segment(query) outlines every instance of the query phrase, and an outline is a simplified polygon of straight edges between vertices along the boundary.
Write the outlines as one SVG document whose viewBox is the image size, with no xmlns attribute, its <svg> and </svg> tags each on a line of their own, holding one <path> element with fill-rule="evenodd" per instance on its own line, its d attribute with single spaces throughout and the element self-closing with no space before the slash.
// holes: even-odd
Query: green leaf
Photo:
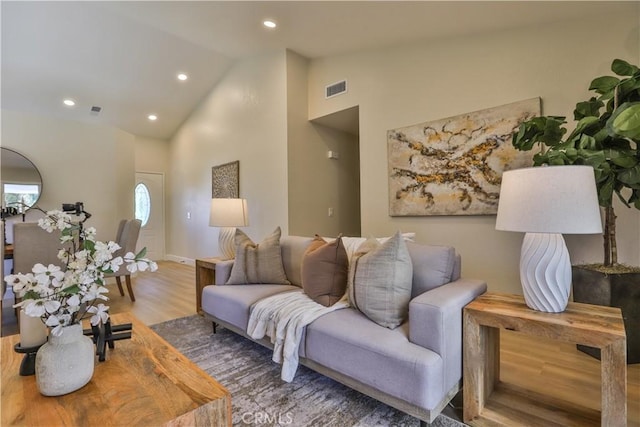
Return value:
<svg viewBox="0 0 640 427">
<path fill-rule="evenodd" d="M 546 154 L 538 153 L 536 154 L 535 154 L 533 158 L 534 166 L 540 166 L 546 164 L 548 164 L 548 158 Z"/>
<path fill-rule="evenodd" d="M 634 103 L 624 103 L 614 112 L 607 122 L 607 130 L 611 136 L 615 136 L 619 135 L 633 139 L 640 139 L 640 102 L 636 102 Z"/>
<path fill-rule="evenodd" d="M 632 65 L 625 61 L 620 59 L 615 59 L 612 64 L 611 69 L 614 73 L 620 76 L 631 76 L 639 71 L 638 66 Z"/>
<path fill-rule="evenodd" d="M 604 207 L 611 206 L 612 202 L 613 195 L 614 181 L 614 177 L 609 177 L 603 184 L 599 186 L 598 195 L 599 204 Z"/>
<path fill-rule="evenodd" d="M 579 151 L 574 148 L 567 148 L 565 152 L 566 155 L 569 160 L 570 160 L 571 164 L 575 163 L 576 159 L 577 161 L 579 157 L 578 152 Z"/>
<path fill-rule="evenodd" d="M 583 160 L 585 165 L 589 165 L 593 167 L 597 170 L 603 163 L 606 164 L 606 158 L 604 152 L 599 150 L 588 150 L 582 149 L 577 151 L 579 155 Z"/>
<path fill-rule="evenodd" d="M 634 186 L 640 184 L 640 165 L 636 164 L 636 167 L 629 167 L 629 168 L 619 172 L 617 175 L 618 180 L 627 185 Z"/>
<path fill-rule="evenodd" d="M 144 258 L 147 252 L 147 248 L 145 247 L 144 246 L 136 255 L 136 259 L 139 259 Z"/>
<path fill-rule="evenodd" d="M 69 294 L 76 294 L 80 292 L 80 289 L 78 285 L 73 285 L 63 289 L 62 290 L 61 292 Z"/>
<path fill-rule="evenodd" d="M 591 116 L 598 117 L 600 108 L 604 107 L 604 103 L 600 100 L 593 97 L 589 101 L 579 102 L 576 106 L 574 113 L 574 119 L 579 120 L 585 117 Z"/>
<path fill-rule="evenodd" d="M 595 150 L 596 148 L 596 140 L 594 137 L 584 134 L 582 134 L 579 141 L 578 148 L 590 150 Z"/>
<path fill-rule="evenodd" d="M 610 159 L 612 163 L 625 169 L 629 168 L 633 168 L 638 162 L 638 161 L 635 157 L 624 154 L 616 150 L 606 150 L 605 155 Z"/>
<path fill-rule="evenodd" d="M 604 76 L 596 78 L 592 81 L 589 87 L 589 90 L 594 90 L 595 92 L 603 95 L 613 91 L 615 87 L 620 81 L 618 78 L 611 76 Z"/>
<path fill-rule="evenodd" d="M 32 290 L 28 290 L 22 297 L 22 299 L 25 300 L 32 299 L 30 300 L 40 299 L 40 295 L 36 292 Z"/>
<path fill-rule="evenodd" d="M 515 148 L 519 150 L 526 151 L 531 150 L 536 143 L 540 142 L 550 146 L 554 146 L 562 142 L 562 138 L 566 131 L 562 126 L 565 122 L 564 117 L 554 116 L 542 116 L 531 119 L 520 124 L 518 132 L 514 132 L 512 136 L 512 143 Z"/>
<path fill-rule="evenodd" d="M 548 151 L 547 154 L 547 158 L 548 164 L 553 165 L 568 165 L 572 163 L 570 159 L 568 158 L 564 152 L 560 151 Z"/>
<path fill-rule="evenodd" d="M 573 140 L 581 134 L 590 130 L 594 130 L 595 134 L 598 127 L 599 123 L 598 117 L 589 116 L 583 118 L 579 120 L 574 130 L 567 139 L 569 140 Z"/>
<path fill-rule="evenodd" d="M 83 248 L 92 253 L 95 251 L 95 242 L 94 242 L 90 240 L 84 240 L 83 243 Z"/>
<path fill-rule="evenodd" d="M 634 100 L 629 98 L 633 96 L 633 92 L 640 88 L 640 82 L 635 78 L 630 78 L 622 81 L 618 87 L 618 99 L 622 101 L 626 101 L 627 100 L 631 101 Z"/>
</svg>

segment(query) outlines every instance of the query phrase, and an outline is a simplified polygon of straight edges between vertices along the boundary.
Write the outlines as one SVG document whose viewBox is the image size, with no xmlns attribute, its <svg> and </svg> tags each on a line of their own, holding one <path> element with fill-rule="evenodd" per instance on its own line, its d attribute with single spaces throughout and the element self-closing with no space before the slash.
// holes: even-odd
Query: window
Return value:
<svg viewBox="0 0 640 427">
<path fill-rule="evenodd" d="M 138 183 L 135 189 L 135 218 L 140 220 L 142 223 L 142 228 L 146 225 L 149 219 L 151 208 L 151 203 L 150 194 L 147 187 L 144 183 Z"/>
<path fill-rule="evenodd" d="M 16 206 L 21 213 L 26 207 L 34 205 L 38 198 L 40 190 L 39 185 L 35 184 L 25 184 L 5 183 L 3 186 L 3 192 L 4 198 L 3 202 L 4 206 Z"/>
</svg>

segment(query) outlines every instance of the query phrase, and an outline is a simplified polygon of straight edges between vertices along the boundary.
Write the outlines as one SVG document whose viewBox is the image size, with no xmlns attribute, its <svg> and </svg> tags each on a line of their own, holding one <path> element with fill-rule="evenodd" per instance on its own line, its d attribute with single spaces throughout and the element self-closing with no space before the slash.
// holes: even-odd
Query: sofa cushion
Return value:
<svg viewBox="0 0 640 427">
<path fill-rule="evenodd" d="M 290 284 L 286 276 L 283 265 L 280 243 L 281 230 L 278 226 L 272 234 L 268 236 L 259 244 L 255 244 L 242 230 L 236 228 L 235 241 L 235 250 L 236 256 L 227 285 L 236 284 L 266 283 L 271 284 Z"/>
<path fill-rule="evenodd" d="M 206 313 L 245 331 L 247 327 L 250 313 L 250 309 L 252 305 L 261 299 L 283 292 L 294 290 L 299 290 L 299 288 L 291 285 L 271 284 L 254 284 L 256 285 L 238 286 L 223 285 L 209 286 L 204 286 L 202 294 L 202 309 Z"/>
<path fill-rule="evenodd" d="M 347 284 L 348 266 L 348 260 L 346 251 L 340 237 L 336 238 L 331 242 L 327 242 L 318 235 L 315 238 L 307 249 L 302 261 L 302 286 L 306 294 L 316 302 L 325 306 L 330 306 L 339 300 L 344 296 Z"/>
<path fill-rule="evenodd" d="M 306 328 L 306 357 L 332 370 L 375 388 L 383 392 L 424 408 L 434 409 L 443 398 L 443 361 L 437 353 L 409 342 L 408 338 L 407 323 L 392 330 L 377 325 L 353 308 L 346 308 L 329 313 L 317 319 Z"/>
<path fill-rule="evenodd" d="M 382 244 L 371 239 L 360 245 L 374 247 L 363 255 L 360 248 L 356 253 L 350 267 L 349 296 L 351 304 L 372 320 L 382 326 L 389 328 L 396 328 L 407 318 L 409 304 L 411 297 L 412 277 L 413 273 L 411 259 L 405 241 L 399 232 Z"/>
<path fill-rule="evenodd" d="M 454 248 L 449 246 L 422 245 L 411 242 L 407 242 L 407 246 L 413 265 L 413 283 L 411 296 L 412 298 L 429 290 L 440 286 L 451 281 L 456 260 L 456 254 Z"/>
<path fill-rule="evenodd" d="M 304 254 L 306 250 L 313 240 L 313 237 L 291 236 L 283 236 L 280 241 L 283 265 L 288 280 L 294 285 L 302 287 L 301 267 Z"/>
</svg>

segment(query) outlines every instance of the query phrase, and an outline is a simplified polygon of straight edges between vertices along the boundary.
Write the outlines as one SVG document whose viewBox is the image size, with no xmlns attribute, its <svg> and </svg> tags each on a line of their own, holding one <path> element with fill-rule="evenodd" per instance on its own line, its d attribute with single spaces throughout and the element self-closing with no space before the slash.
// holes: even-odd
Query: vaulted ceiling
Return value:
<svg viewBox="0 0 640 427">
<path fill-rule="evenodd" d="M 288 48 L 310 59 L 419 41 L 436 43 L 443 38 L 471 36 L 478 33 L 524 26 L 533 26 L 561 20 L 598 17 L 616 8 L 638 14 L 637 2 L 580 2 L 388 1 L 214 1 L 28 2 L 3 0 L 1 4 L 1 108 L 113 126 L 139 136 L 168 139 L 236 60 L 276 49 Z M 274 29 L 265 29 L 261 23 L 269 17 L 279 25 Z M 77 104 L 68 108 L 61 103 L 64 98 L 72 98 Z M 175 77 L 180 71 L 189 75 L 188 81 L 180 81 Z M 101 107 L 100 113 L 90 112 L 93 106 Z M 156 121 L 147 120 L 150 113 L 158 116 Z"/>
</svg>

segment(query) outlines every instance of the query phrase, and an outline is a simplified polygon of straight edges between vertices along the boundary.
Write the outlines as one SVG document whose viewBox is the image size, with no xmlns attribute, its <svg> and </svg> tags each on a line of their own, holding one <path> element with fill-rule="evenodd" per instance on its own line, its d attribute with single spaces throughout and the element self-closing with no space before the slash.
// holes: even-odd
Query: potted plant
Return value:
<svg viewBox="0 0 640 427">
<path fill-rule="evenodd" d="M 538 145 L 542 150 L 533 156 L 534 165 L 591 165 L 594 169 L 599 202 L 604 212 L 604 252 L 603 263 L 573 267 L 573 289 L 575 301 L 601 305 L 620 307 L 623 313 L 627 335 L 628 363 L 640 363 L 640 332 L 637 327 L 640 320 L 640 268 L 619 264 L 616 240 L 616 217 L 613 204 L 615 196 L 628 208 L 640 209 L 640 68 L 620 59 L 614 59 L 611 69 L 617 76 L 602 76 L 594 79 L 588 88 L 598 95 L 577 103 L 574 112 L 575 128 L 567 137 L 566 118 L 558 116 L 548 116 L 536 117 L 522 123 L 513 135 L 512 143 L 518 150 L 531 150 Z M 586 350 L 589 354 L 597 355 L 598 351 Z"/>
</svg>

